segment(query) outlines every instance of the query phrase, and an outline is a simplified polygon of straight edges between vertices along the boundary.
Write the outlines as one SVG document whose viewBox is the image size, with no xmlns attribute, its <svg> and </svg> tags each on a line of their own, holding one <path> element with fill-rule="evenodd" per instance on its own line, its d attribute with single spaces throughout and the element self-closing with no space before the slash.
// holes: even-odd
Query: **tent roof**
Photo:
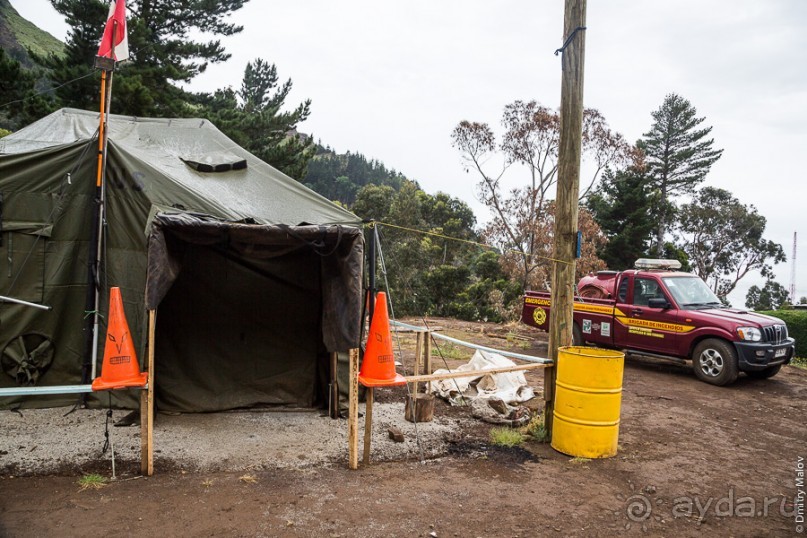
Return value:
<svg viewBox="0 0 807 538">
<path fill-rule="evenodd" d="M 359 224 L 360 219 L 259 159 L 235 143 L 206 119 L 176 119 L 144 118 L 110 115 L 108 127 L 110 154 L 116 153 L 133 168 L 142 167 L 161 177 L 160 186 L 147 186 L 143 191 L 158 209 L 170 206 L 173 199 L 181 199 L 184 210 L 209 214 L 231 221 L 251 219 L 260 224 Z M 99 113 L 66 108 L 55 112 L 13 134 L 0 139 L 0 155 L 36 152 L 56 146 L 88 143 L 95 137 L 99 122 Z M 219 172 L 205 171 L 218 165 L 227 170 Z"/>
</svg>

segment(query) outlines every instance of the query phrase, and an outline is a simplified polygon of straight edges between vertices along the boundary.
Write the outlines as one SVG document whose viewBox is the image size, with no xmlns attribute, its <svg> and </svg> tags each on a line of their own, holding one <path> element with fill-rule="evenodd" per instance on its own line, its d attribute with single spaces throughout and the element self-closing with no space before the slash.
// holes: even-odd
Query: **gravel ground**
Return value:
<svg viewBox="0 0 807 538">
<path fill-rule="evenodd" d="M 221 413 L 171 415 L 157 414 L 155 419 L 154 444 L 156 466 L 205 471 L 232 471 L 306 467 L 325 464 L 345 464 L 347 460 L 347 420 L 331 420 L 316 410 L 282 411 L 245 410 Z M 0 475 L 35 475 L 69 473 L 88 468 L 110 466 L 110 451 L 103 455 L 105 411 L 81 409 L 63 417 L 69 408 L 46 409 L 0 412 Z M 404 403 L 377 403 L 373 406 L 372 460 L 377 461 L 416 460 L 420 457 L 414 425 L 404 420 Z M 433 458 L 447 453 L 449 434 L 465 419 L 435 416 L 434 421 L 416 425 L 425 458 Z M 110 437 L 115 449 L 116 462 L 140 462 L 140 432 L 139 423 L 129 427 L 110 427 Z M 404 432 L 405 441 L 399 444 L 389 439 L 388 429 L 392 425 Z M 128 414 L 127 410 L 115 410 L 113 422 Z M 359 433 L 362 437 L 364 421 L 361 417 Z"/>
</svg>

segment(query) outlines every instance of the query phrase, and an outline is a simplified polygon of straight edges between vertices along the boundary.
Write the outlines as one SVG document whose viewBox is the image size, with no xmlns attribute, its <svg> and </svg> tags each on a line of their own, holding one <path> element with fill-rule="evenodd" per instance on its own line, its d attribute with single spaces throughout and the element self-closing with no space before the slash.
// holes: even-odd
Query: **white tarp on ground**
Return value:
<svg viewBox="0 0 807 538">
<path fill-rule="evenodd" d="M 480 375 L 436 381 L 432 385 L 432 392 L 454 404 L 468 403 L 475 398 L 486 398 L 497 397 L 508 403 L 518 403 L 528 401 L 535 396 L 534 391 L 528 385 L 523 371 Z M 453 370 L 457 372 L 498 368 L 517 365 L 513 361 L 498 354 L 477 350 L 469 362 Z M 440 369 L 433 373 L 449 373 L 447 369 Z"/>
</svg>

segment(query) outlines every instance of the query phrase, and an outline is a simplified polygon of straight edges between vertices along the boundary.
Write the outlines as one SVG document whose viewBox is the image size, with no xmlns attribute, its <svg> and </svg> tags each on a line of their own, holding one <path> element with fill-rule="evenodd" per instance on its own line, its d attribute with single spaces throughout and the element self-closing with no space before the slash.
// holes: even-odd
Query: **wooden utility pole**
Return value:
<svg viewBox="0 0 807 538">
<path fill-rule="evenodd" d="M 555 363 L 555 367 L 546 369 L 544 382 L 545 402 L 545 426 L 551 434 L 555 392 L 555 378 L 557 369 L 558 347 L 568 345 L 572 342 L 573 306 L 575 287 L 575 263 L 578 221 L 579 182 L 582 138 L 586 0 L 565 0 L 565 6 L 562 57 L 562 83 L 561 94 L 559 159 L 553 251 L 554 265 L 551 294 L 552 314 L 550 318 L 548 356 Z"/>
</svg>

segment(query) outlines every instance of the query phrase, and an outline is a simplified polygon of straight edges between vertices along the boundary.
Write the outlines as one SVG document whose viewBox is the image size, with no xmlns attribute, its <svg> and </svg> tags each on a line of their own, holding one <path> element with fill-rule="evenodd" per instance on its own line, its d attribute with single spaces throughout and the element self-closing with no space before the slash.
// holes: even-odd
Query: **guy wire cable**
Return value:
<svg viewBox="0 0 807 538">
<path fill-rule="evenodd" d="M 420 438 L 415 407 L 416 403 L 412 395 L 410 388 L 409 383 L 405 383 L 407 395 L 411 403 L 411 409 L 417 444 L 420 456 L 421 464 L 425 464 L 425 457 Z M 386 266 L 380 242 L 380 238 L 376 242 L 377 251 L 381 262 L 381 267 L 385 285 L 388 295 L 388 302 L 392 319 L 396 319 L 392 298 L 389 287 L 387 276 Z M 399 355 L 403 359 L 403 355 L 398 334 L 396 326 L 395 339 Z"/>
<path fill-rule="evenodd" d="M 445 368 L 450 372 L 452 372 L 452 368 L 448 365 L 439 343 L 437 341 L 433 336 L 429 333 L 431 339 L 438 354 L 443 362 Z M 455 377 L 451 379 L 460 397 L 464 407 L 467 403 Z M 380 223 L 376 223 L 378 227 L 378 236 L 382 235 L 381 234 L 383 224 L 379 226 Z M 427 329 L 429 328 L 428 324 L 424 316 L 420 316 L 420 317 Z M 405 282 L 404 284 L 410 292 L 414 293 L 412 289 Z M 389 289 L 388 281 L 386 283 L 386 272 L 384 272 L 387 289 Z"/>
</svg>

